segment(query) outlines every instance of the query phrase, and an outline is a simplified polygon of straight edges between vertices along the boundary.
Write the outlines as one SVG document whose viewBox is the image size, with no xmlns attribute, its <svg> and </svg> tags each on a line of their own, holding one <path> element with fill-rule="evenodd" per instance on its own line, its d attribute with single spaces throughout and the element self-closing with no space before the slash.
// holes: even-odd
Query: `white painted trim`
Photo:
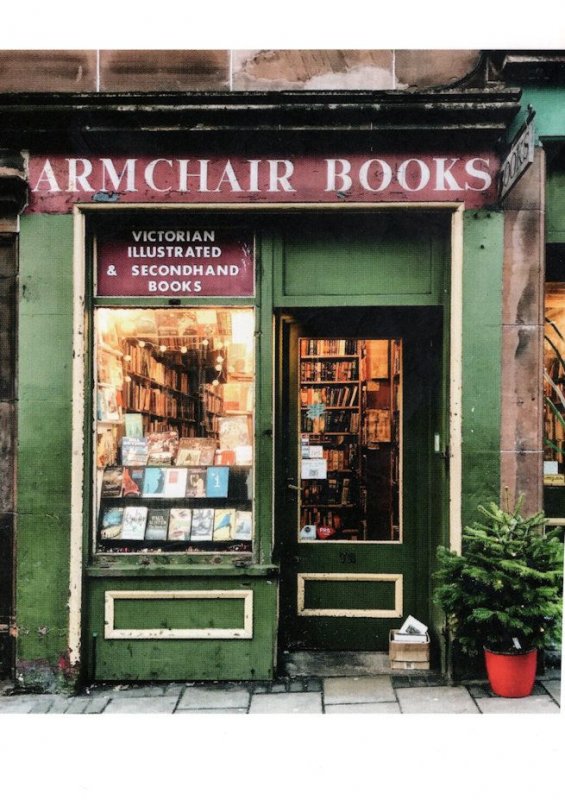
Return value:
<svg viewBox="0 0 565 800">
<path fill-rule="evenodd" d="M 461 513 L 462 501 L 462 366 L 463 344 L 463 244 L 464 240 L 463 221 L 464 206 L 460 205 L 452 215 L 451 236 L 451 290 L 450 313 L 450 364 L 449 397 L 449 520 L 450 548 L 460 554 L 462 545 Z"/>
<path fill-rule="evenodd" d="M 242 590 L 152 590 L 108 591 L 104 593 L 105 605 L 104 639 L 116 639 L 155 640 L 190 639 L 224 640 L 229 639 L 253 639 L 253 590 Z M 243 627 L 230 629 L 214 628 L 168 629 L 115 629 L 114 624 L 114 605 L 116 600 L 158 600 L 160 599 L 174 600 L 223 599 L 244 600 L 243 619 Z"/>
<path fill-rule="evenodd" d="M 297 616 L 308 616 L 372 618 L 401 618 L 403 613 L 403 576 L 399 574 L 353 573 L 297 573 Z M 309 609 L 305 607 L 305 581 L 364 582 L 368 581 L 377 582 L 393 582 L 395 586 L 395 609 Z"/>
<path fill-rule="evenodd" d="M 74 211 L 73 244 L 73 349 L 72 372 L 72 434 L 70 552 L 69 589 L 69 631 L 68 638 L 69 658 L 72 666 L 80 662 L 83 541 L 83 516 L 84 448 L 85 346 L 85 277 L 84 216 L 76 207 Z"/>
</svg>

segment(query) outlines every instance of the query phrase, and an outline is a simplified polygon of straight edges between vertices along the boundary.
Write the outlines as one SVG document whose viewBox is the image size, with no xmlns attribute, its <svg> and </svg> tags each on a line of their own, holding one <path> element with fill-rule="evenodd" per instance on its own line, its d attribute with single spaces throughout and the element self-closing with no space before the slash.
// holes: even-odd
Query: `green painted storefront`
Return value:
<svg viewBox="0 0 565 800">
<path fill-rule="evenodd" d="M 462 210 L 459 242 L 452 235 L 455 208 L 373 208 L 239 210 L 214 211 L 214 220 L 253 230 L 257 241 L 257 290 L 255 299 L 226 302 L 254 305 L 257 314 L 255 539 L 252 558 L 242 562 L 230 555 L 114 556 L 92 553 L 88 510 L 91 496 L 89 401 L 83 410 L 84 480 L 73 488 L 73 449 L 77 441 L 76 358 L 73 336 L 81 325 L 85 351 L 81 369 L 87 386 L 92 379 L 91 345 L 93 308 L 113 302 L 93 298 L 89 232 L 118 209 L 83 208 L 87 236 L 81 241 L 74 214 L 24 214 L 21 219 L 19 348 L 17 598 L 18 629 L 16 674 L 25 686 L 48 685 L 54 680 L 215 679 L 267 679 L 275 676 L 278 650 L 284 646 L 288 590 L 279 581 L 295 581 L 297 568 L 320 574 L 408 572 L 402 614 L 415 613 L 431 624 L 435 665 L 444 667 L 441 625 L 429 599 L 436 544 L 450 542 L 450 474 L 445 455 L 450 426 L 450 367 L 452 330 L 460 331 L 461 363 L 460 487 L 456 492 L 464 524 L 472 519 L 477 503 L 499 498 L 503 212 L 492 210 Z M 302 544 L 288 549 L 289 492 L 288 442 L 283 434 L 288 407 L 288 353 L 281 330 L 282 320 L 304 321 L 316 314 L 328 336 L 349 335 L 364 324 L 378 331 L 379 319 L 397 320 L 400 335 L 408 335 L 411 319 L 434 320 L 434 370 L 425 417 L 407 425 L 405 446 L 415 454 L 406 463 L 403 501 L 407 526 L 403 557 L 377 544 L 331 546 L 318 553 Z M 386 631 L 400 622 L 399 616 L 386 620 L 319 620 L 313 642 L 317 648 L 345 650 L 386 650 Z M 252 597 L 252 635 L 225 639 L 115 639 L 105 636 L 105 604 L 114 596 L 114 625 L 119 628 L 244 629 L 245 598 Z M 454 248 L 460 248 L 460 303 L 455 324 L 451 306 Z M 85 297 L 77 297 L 73 276 L 78 252 L 86 252 Z M 393 603 L 386 585 L 380 595 L 365 582 L 358 603 Z M 208 212 L 190 206 L 174 212 L 188 225 Z M 135 209 L 128 213 L 145 222 L 167 211 Z M 413 335 L 412 365 L 418 364 L 424 344 Z M 344 604 L 343 592 L 332 584 L 330 593 L 333 605 Z M 166 601 L 158 596 L 163 592 L 188 593 Z M 84 301 L 84 319 L 72 319 Z M 181 306 L 212 303 L 182 299 Z M 411 531 L 417 531 L 417 549 L 410 542 Z M 313 593 L 311 603 L 328 603 Z M 151 604 L 142 593 L 153 592 Z M 434 451 L 434 435 L 442 445 Z M 166 306 L 166 298 L 151 304 Z"/>
</svg>

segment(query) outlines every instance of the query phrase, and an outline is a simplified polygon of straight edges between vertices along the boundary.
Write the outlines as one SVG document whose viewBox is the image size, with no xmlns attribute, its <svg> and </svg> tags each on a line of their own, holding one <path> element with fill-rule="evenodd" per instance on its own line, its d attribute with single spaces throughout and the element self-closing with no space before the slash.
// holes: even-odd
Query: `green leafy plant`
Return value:
<svg viewBox="0 0 565 800">
<path fill-rule="evenodd" d="M 516 652 L 516 640 L 523 651 L 533 647 L 543 647 L 560 639 L 563 589 L 563 544 L 560 538 L 560 529 L 547 529 L 543 512 L 525 518 L 519 513 L 524 500 L 522 496 L 513 511 L 505 511 L 494 503 L 477 507 L 484 520 L 464 528 L 462 555 L 442 547 L 438 548 L 439 569 L 434 574 L 436 584 L 433 599 L 445 612 L 449 631 L 463 653 L 474 657 L 486 647 L 497 652 Z"/>
</svg>

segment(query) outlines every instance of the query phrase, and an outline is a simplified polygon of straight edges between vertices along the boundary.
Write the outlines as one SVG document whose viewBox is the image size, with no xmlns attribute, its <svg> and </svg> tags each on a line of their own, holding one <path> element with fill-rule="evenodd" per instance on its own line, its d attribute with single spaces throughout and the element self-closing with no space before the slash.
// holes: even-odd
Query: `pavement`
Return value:
<svg viewBox="0 0 565 800">
<path fill-rule="evenodd" d="M 492 693 L 485 681 L 447 686 L 440 676 L 422 673 L 397 675 L 383 674 L 340 677 L 288 677 L 272 682 L 197 682 L 118 684 L 95 684 L 74 695 L 18 693 L 10 682 L 0 683 L 0 714 L 302 714 L 471 714 L 560 713 L 561 676 L 558 670 L 548 672 L 537 680 L 531 696 L 523 698 L 501 698 Z"/>
</svg>

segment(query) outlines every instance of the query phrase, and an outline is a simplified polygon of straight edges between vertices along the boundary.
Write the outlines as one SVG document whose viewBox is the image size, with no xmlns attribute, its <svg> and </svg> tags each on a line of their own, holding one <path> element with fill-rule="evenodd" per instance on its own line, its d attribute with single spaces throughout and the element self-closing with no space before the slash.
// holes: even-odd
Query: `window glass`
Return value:
<svg viewBox="0 0 565 800">
<path fill-rule="evenodd" d="M 546 296 L 544 351 L 544 482 L 546 486 L 565 486 L 565 283 L 547 283 Z"/>
<path fill-rule="evenodd" d="M 182 308 L 177 309 L 103 308 L 95 309 L 95 549 L 99 552 L 126 553 L 145 551 L 164 552 L 251 551 L 253 533 L 254 397 L 254 310 L 246 308 Z"/>
</svg>

